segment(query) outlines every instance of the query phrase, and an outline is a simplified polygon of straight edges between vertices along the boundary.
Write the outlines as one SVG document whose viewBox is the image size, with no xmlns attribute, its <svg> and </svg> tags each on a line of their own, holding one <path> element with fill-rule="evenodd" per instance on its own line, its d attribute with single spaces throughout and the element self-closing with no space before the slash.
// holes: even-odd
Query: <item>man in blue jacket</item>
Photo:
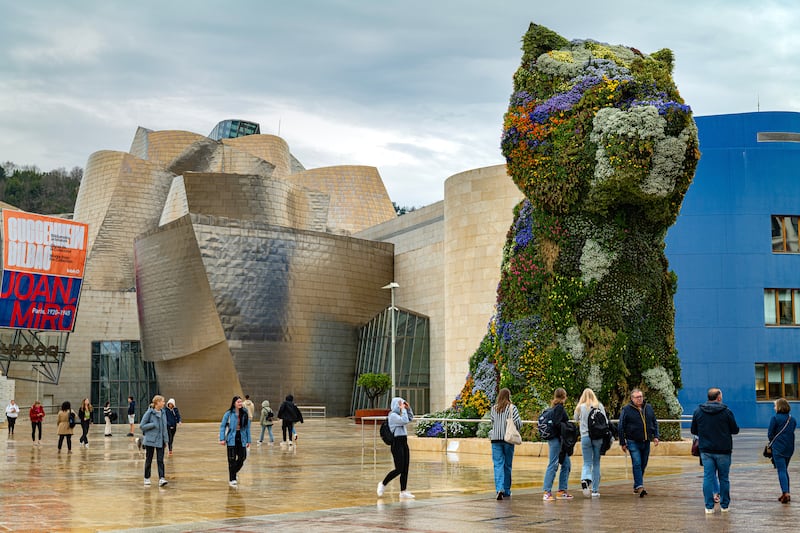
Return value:
<svg viewBox="0 0 800 533">
<path fill-rule="evenodd" d="M 718 479 L 721 512 L 728 512 L 730 501 L 730 492 L 729 473 L 731 464 L 732 444 L 732 435 L 740 433 L 732 411 L 722 401 L 722 391 L 718 388 L 709 388 L 707 395 L 708 401 L 698 406 L 693 415 L 690 433 L 699 437 L 699 446 L 700 456 L 704 469 L 703 490 L 706 513 L 710 514 L 714 512 L 715 485 Z"/>
<path fill-rule="evenodd" d="M 642 497 L 648 494 L 643 485 L 643 478 L 648 463 L 651 439 L 656 447 L 659 443 L 659 430 L 653 407 L 644 403 L 643 393 L 640 389 L 636 388 L 631 391 L 631 402 L 622 409 L 619 418 L 618 428 L 620 445 L 623 451 L 630 454 L 634 485 L 634 493 Z"/>
</svg>

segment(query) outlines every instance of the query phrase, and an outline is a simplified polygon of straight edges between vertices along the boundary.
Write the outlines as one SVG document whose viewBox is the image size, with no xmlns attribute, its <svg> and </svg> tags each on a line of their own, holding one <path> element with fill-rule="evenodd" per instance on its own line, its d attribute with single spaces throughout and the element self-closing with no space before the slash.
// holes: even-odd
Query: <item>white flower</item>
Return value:
<svg viewBox="0 0 800 533">
<path fill-rule="evenodd" d="M 591 364 L 587 377 L 587 386 L 594 391 L 598 391 L 602 390 L 602 372 L 598 364 Z"/>
<path fill-rule="evenodd" d="M 606 251 L 600 243 L 594 239 L 588 238 L 584 245 L 580 259 L 580 269 L 582 276 L 582 281 L 587 284 L 593 281 L 602 279 L 608 272 L 609 268 L 616 259 L 616 253 L 610 251 Z"/>
<path fill-rule="evenodd" d="M 572 325 L 568 329 L 566 333 L 562 335 L 560 333 L 557 337 L 559 345 L 564 351 L 572 355 L 572 356 L 575 361 L 579 361 L 583 358 L 584 352 L 584 345 L 580 338 L 580 331 L 576 325 Z"/>
<path fill-rule="evenodd" d="M 683 409 L 678 400 L 676 391 L 670 375 L 664 367 L 658 366 L 644 372 L 642 374 L 645 381 L 649 386 L 659 392 L 662 396 L 667 404 L 667 408 L 671 416 L 678 417 L 683 413 Z"/>
</svg>

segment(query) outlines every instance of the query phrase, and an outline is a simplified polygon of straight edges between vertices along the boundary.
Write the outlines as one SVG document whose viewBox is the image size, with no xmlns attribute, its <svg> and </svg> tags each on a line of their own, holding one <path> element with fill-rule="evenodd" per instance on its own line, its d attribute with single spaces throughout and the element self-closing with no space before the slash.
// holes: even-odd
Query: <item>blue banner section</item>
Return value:
<svg viewBox="0 0 800 533">
<path fill-rule="evenodd" d="M 52 331 L 73 331 L 75 317 L 82 280 L 78 278 L 65 277 L 5 270 L 2 274 L 2 285 L 0 289 L 0 328 L 13 328 Z"/>
</svg>

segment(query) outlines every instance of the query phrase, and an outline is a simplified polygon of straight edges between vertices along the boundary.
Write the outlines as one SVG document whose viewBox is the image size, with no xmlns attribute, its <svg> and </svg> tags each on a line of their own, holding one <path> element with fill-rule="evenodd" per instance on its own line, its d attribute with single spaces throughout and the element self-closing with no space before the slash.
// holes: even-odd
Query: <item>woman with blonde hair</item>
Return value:
<svg viewBox="0 0 800 533">
<path fill-rule="evenodd" d="M 166 401 L 162 395 L 155 395 L 150 406 L 141 419 L 140 426 L 143 436 L 140 442 L 145 448 L 146 452 L 144 468 L 144 486 L 151 486 L 150 478 L 153 457 L 155 453 L 159 478 L 159 487 L 166 486 L 168 482 L 165 477 L 164 451 L 169 441 L 166 416 L 162 411 Z"/>
<path fill-rule="evenodd" d="M 494 470 L 495 489 L 497 493 L 496 499 L 501 501 L 505 497 L 511 497 L 512 464 L 514 453 L 514 445 L 504 441 L 508 417 L 511 417 L 515 426 L 519 430 L 522 424 L 518 409 L 511 401 L 509 389 L 504 388 L 499 391 L 495 404 L 490 411 L 492 427 L 489 437 L 491 441 Z"/>
<path fill-rule="evenodd" d="M 543 486 L 543 501 L 564 500 L 570 500 L 574 497 L 568 493 L 568 480 L 571 467 L 571 461 L 568 454 L 564 454 L 563 462 L 560 466 L 558 492 L 556 496 L 552 496 L 552 488 L 555 478 L 556 472 L 559 468 L 559 459 L 561 452 L 561 425 L 570 421 L 564 406 L 567 400 L 566 389 L 560 388 L 555 389 L 551 406 L 552 412 L 550 417 L 552 421 L 554 432 L 553 437 L 548 440 L 549 454 L 549 459 L 545 474 Z"/>
<path fill-rule="evenodd" d="M 581 479 L 582 492 L 585 497 L 599 497 L 599 486 L 601 477 L 600 470 L 600 461 L 603 438 L 592 438 L 589 433 L 589 416 L 593 409 L 597 409 L 606 417 L 604 406 L 599 401 L 591 388 L 585 388 L 575 409 L 574 418 L 580 429 L 581 445 L 583 460 Z"/>
</svg>

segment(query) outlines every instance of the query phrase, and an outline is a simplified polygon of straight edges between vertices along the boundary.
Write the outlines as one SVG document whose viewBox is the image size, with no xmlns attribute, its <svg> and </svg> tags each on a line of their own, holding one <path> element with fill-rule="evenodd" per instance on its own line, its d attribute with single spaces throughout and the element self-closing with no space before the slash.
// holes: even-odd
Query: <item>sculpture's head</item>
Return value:
<svg viewBox="0 0 800 533">
<path fill-rule="evenodd" d="M 684 104 L 672 79 L 673 54 L 668 48 L 649 55 L 630 47 L 609 45 L 589 40 L 567 40 L 544 27 L 532 24 L 524 37 L 522 64 L 514 76 L 514 89 L 505 119 L 501 146 L 512 178 L 536 209 L 557 215 L 581 212 L 604 218 L 618 216 L 621 209 L 628 221 L 666 228 L 675 221 L 684 195 L 691 181 L 699 155 L 696 127 L 689 107 Z"/>
</svg>

